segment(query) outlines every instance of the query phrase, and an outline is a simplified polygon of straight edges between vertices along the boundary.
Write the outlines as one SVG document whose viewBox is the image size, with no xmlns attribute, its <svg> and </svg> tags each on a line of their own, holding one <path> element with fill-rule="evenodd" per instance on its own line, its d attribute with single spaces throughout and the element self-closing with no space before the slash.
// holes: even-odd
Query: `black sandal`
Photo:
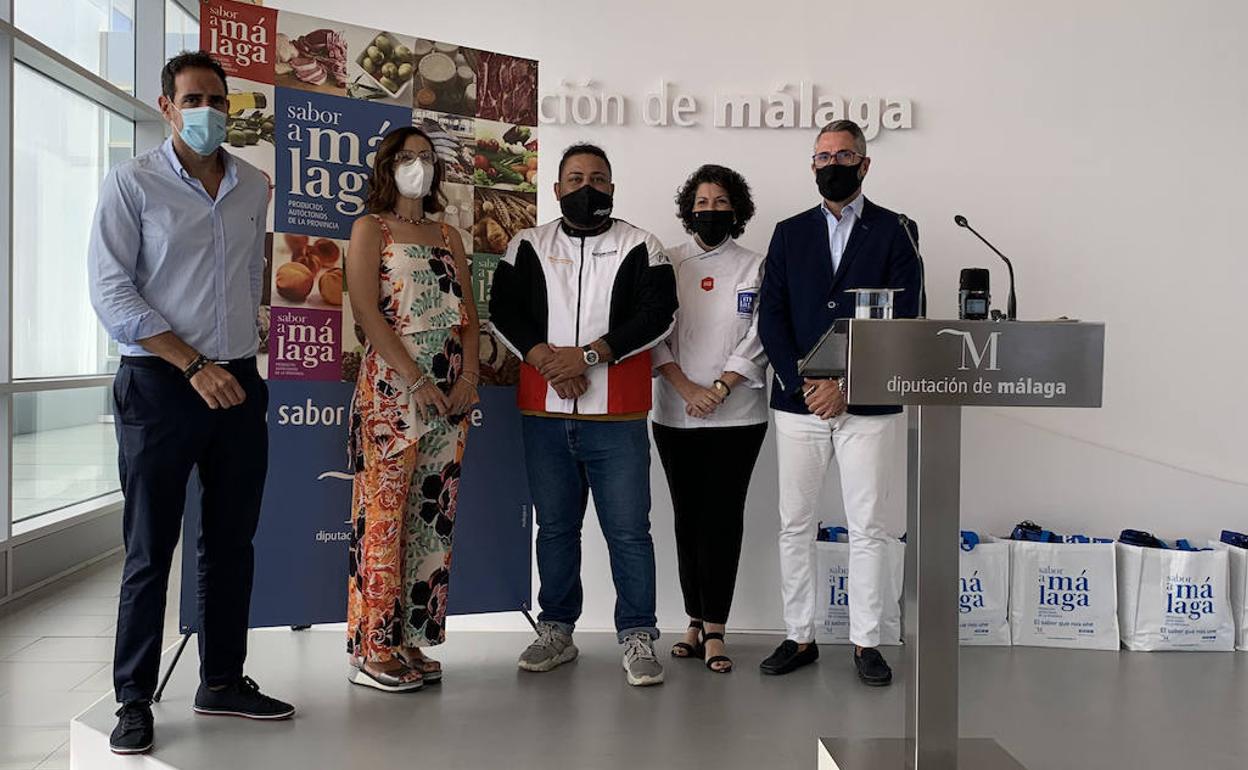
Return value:
<svg viewBox="0 0 1248 770">
<path fill-rule="evenodd" d="M 713 672 L 723 674 L 730 673 L 733 669 L 733 661 L 728 656 L 722 655 L 717 655 L 705 660 L 706 667 Z M 706 641 L 715 640 L 724 641 L 724 633 L 720 632 L 703 632 L 702 637 L 704 647 Z M 715 668 L 713 664 L 725 662 L 729 664 L 726 668 Z"/>
<path fill-rule="evenodd" d="M 702 658 L 705 654 L 705 647 L 703 641 L 700 640 L 696 645 L 691 645 L 687 642 L 681 641 L 674 644 L 671 649 L 671 656 L 675 658 Z M 703 621 L 690 621 L 688 628 L 699 630 L 699 636 L 702 637 Z"/>
</svg>

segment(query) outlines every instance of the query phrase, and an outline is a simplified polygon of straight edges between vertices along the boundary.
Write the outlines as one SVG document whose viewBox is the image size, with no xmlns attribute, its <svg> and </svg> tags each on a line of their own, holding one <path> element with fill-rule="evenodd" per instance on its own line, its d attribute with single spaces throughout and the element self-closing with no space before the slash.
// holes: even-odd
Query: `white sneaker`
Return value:
<svg viewBox="0 0 1248 770">
<path fill-rule="evenodd" d="M 625 649 L 623 657 L 623 667 L 626 672 L 628 684 L 635 686 L 645 686 L 661 684 L 664 680 L 664 671 L 655 653 L 652 640 L 649 635 L 643 632 L 627 635 L 624 641 Z"/>
</svg>

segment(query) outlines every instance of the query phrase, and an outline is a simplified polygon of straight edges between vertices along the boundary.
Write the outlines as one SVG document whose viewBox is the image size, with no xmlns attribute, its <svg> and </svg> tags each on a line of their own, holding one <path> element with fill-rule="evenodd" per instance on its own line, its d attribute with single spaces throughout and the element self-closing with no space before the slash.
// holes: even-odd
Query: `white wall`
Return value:
<svg viewBox="0 0 1248 770">
<path fill-rule="evenodd" d="M 768 92 L 778 84 L 813 81 L 844 96 L 901 96 L 915 100 L 914 129 L 884 133 L 873 145 L 867 195 L 918 220 L 929 267 L 931 315 L 954 315 L 957 271 L 964 266 L 991 266 L 999 307 L 1004 305 L 1005 273 L 983 249 L 950 221 L 961 212 L 1016 260 L 1022 317 L 1032 319 L 1065 315 L 1108 322 L 1105 407 L 1097 411 L 966 411 L 964 423 L 963 526 L 1000 533 L 1024 517 L 1057 529 L 1113 534 L 1130 525 L 1168 536 L 1210 537 L 1223 527 L 1248 528 L 1248 423 L 1242 401 L 1248 369 L 1239 303 L 1248 285 L 1248 263 L 1240 244 L 1248 163 L 1242 137 L 1248 114 L 1246 94 L 1248 6 L 1235 3 L 1104 0 L 1031 4 L 980 2 L 854 2 L 591 3 L 552 0 L 520 6 L 487 0 L 395 13 L 397 5 L 367 0 L 351 5 L 349 21 L 540 58 L 543 94 L 557 90 L 560 79 L 594 78 L 605 89 L 640 98 L 664 78 L 704 98 L 718 91 Z M 759 212 L 743 241 L 763 250 L 775 221 L 818 202 L 807 168 L 811 131 L 646 127 L 636 118 L 623 128 L 542 127 L 542 189 L 555 181 L 555 152 L 576 139 L 598 141 L 611 152 L 618 186 L 617 213 L 671 241 L 680 237 L 671 196 L 686 174 L 702 162 L 720 162 L 741 170 L 753 185 Z M 775 454 L 770 441 L 754 480 L 733 624 L 736 628 L 779 628 Z M 655 458 L 653 527 L 658 545 L 661 625 L 683 626 L 675 569 L 670 503 Z M 601 540 L 594 529 L 586 536 L 587 627 L 610 627 L 612 593 Z M 278 0 L 271 5 L 338 19 L 349 12 L 341 3 L 322 0 Z M 549 191 L 540 196 L 543 220 L 558 213 Z M 460 624 L 505 625 L 510 619 L 463 619 Z"/>
</svg>

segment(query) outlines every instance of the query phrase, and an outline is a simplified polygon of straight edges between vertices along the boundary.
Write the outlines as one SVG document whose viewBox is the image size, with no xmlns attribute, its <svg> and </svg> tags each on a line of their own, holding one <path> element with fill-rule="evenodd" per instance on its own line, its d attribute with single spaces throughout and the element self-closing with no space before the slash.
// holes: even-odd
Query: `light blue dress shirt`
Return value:
<svg viewBox="0 0 1248 770">
<path fill-rule="evenodd" d="M 215 199 L 181 166 L 170 138 L 162 145 L 112 169 L 102 184 L 89 244 L 88 261 L 90 298 L 98 316 L 125 356 L 150 356 L 138 341 L 169 331 L 212 360 L 230 360 L 254 356 L 258 348 L 257 318 L 263 290 L 268 182 L 260 170 L 222 150 L 225 174 Z"/>
<path fill-rule="evenodd" d="M 827 222 L 833 274 L 836 274 L 846 247 L 854 226 L 860 214 L 863 203 L 863 197 L 861 192 L 851 202 L 843 206 L 841 215 L 839 219 L 828 209 L 826 201 L 821 208 Z"/>
</svg>

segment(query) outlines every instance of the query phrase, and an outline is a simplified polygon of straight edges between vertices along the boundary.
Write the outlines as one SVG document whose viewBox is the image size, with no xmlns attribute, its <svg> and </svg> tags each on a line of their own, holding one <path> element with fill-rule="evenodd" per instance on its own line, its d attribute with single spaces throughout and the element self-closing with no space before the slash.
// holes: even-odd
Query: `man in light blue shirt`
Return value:
<svg viewBox="0 0 1248 770">
<path fill-rule="evenodd" d="M 829 203 L 825 200 L 821 208 L 827 222 L 829 243 L 831 255 L 833 275 L 837 273 L 855 224 L 858 220 L 863 199 L 861 190 L 853 200 L 842 205 L 831 203 L 840 210 L 835 212 L 829 207 Z M 864 158 L 862 162 L 866 163 L 868 159 Z"/>
<path fill-rule="evenodd" d="M 162 71 L 161 111 L 175 132 L 162 146 L 114 169 L 104 181 L 92 230 L 88 258 L 91 302 L 124 356 L 113 386 L 123 494 L 126 558 L 120 594 L 114 672 L 119 721 L 110 741 L 114 753 L 133 754 L 149 751 L 153 741 L 152 697 L 156 688 L 168 576 L 179 535 L 189 474 L 197 467 L 203 491 L 200 542 L 198 629 L 202 681 L 193 706 L 200 713 L 278 720 L 293 715 L 294 707 L 263 695 L 243 671 L 253 567 L 252 539 L 257 527 L 267 465 L 267 387 L 256 368 L 257 319 L 263 286 L 268 181 L 259 170 L 222 150 L 228 105 L 225 72 L 207 53 L 175 56 Z"/>
</svg>

